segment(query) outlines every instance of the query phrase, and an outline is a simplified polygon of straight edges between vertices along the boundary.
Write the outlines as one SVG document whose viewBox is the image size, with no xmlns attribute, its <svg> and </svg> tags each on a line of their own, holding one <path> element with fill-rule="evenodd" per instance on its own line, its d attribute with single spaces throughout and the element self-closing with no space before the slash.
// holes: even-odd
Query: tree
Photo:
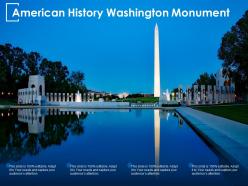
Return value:
<svg viewBox="0 0 248 186">
<path fill-rule="evenodd" d="M 83 86 L 84 75 L 85 74 L 79 71 L 75 71 L 77 72 L 72 72 L 70 78 L 71 83 L 76 85 L 79 86 Z"/>
<path fill-rule="evenodd" d="M 48 92 L 74 92 L 78 91 L 83 92 L 87 90 L 83 82 L 84 78 L 84 74 L 80 71 L 74 72 L 70 75 L 68 67 L 58 60 L 54 62 L 42 57 L 38 52 L 33 52 L 27 53 L 22 49 L 18 47 L 14 47 L 10 44 L 6 44 L 4 45 L 0 45 L 0 92 L 9 92 L 14 93 L 13 97 L 17 97 L 16 96 L 18 89 L 27 87 L 29 75 L 34 75 L 39 74 L 45 76 L 46 90 Z"/>
<path fill-rule="evenodd" d="M 26 54 L 22 49 L 18 47 L 14 47 L 10 44 L 6 44 L 4 45 L 0 45 L 0 69 L 1 71 L 0 76 L 1 74 L 0 83 L 0 90 L 6 92 L 11 92 L 16 93 L 18 88 L 20 87 L 20 84 L 22 84 L 22 80 L 26 75 L 24 65 L 25 67 L 24 62 L 26 58 Z"/>
<path fill-rule="evenodd" d="M 27 71 L 27 73 L 31 75 L 34 75 L 38 73 L 38 64 L 41 60 L 42 58 L 40 54 L 36 52 L 32 52 L 28 54 L 27 55 L 27 59 L 26 64 L 28 73 Z"/>
<path fill-rule="evenodd" d="M 77 72 L 72 72 L 69 79 L 70 83 L 70 90 L 74 92 L 79 90 L 81 92 L 86 92 L 87 90 L 83 82 L 84 80 L 84 73 L 83 73 L 79 71 L 75 71 Z"/>
<path fill-rule="evenodd" d="M 68 68 L 58 61 L 54 62 L 48 60 L 47 58 L 43 59 L 39 67 L 39 73 L 44 76 L 45 76 L 46 90 L 48 92 L 67 92 L 69 88 L 69 83 L 68 78 L 69 72 Z"/>
<path fill-rule="evenodd" d="M 129 98 L 135 98 L 144 97 L 144 94 L 136 93 L 132 94 L 130 94 L 126 97 Z"/>
<path fill-rule="evenodd" d="M 206 72 L 202 74 L 201 74 L 197 80 L 196 80 L 194 84 L 197 85 L 214 85 L 216 84 L 216 80 L 214 74 L 210 74 L 210 75 Z"/>
<path fill-rule="evenodd" d="M 248 89 L 248 11 L 246 11 L 242 18 L 232 27 L 230 31 L 226 33 L 222 39 L 221 45 L 218 51 L 218 57 L 223 60 L 223 72 L 226 76 L 227 75 L 233 79 L 236 85 L 236 93 L 239 95 L 247 95 Z"/>
</svg>

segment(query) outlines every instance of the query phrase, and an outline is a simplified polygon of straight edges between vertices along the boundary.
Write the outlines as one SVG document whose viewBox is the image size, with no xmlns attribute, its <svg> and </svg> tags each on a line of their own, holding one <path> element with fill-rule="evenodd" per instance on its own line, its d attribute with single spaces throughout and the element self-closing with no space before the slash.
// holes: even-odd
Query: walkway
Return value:
<svg viewBox="0 0 248 186">
<path fill-rule="evenodd" d="M 225 156 L 231 159 L 236 161 L 243 167 L 248 171 L 248 125 L 244 124 L 224 118 L 200 111 L 187 107 L 180 107 L 176 109 L 185 120 L 188 121 L 191 126 L 206 140 L 216 148 L 220 152 Z"/>
</svg>

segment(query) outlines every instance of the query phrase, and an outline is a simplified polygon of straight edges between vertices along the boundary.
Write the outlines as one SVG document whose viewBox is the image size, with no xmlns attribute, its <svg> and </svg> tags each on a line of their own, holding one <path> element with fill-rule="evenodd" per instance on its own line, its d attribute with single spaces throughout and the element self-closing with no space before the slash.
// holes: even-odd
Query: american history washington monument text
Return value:
<svg viewBox="0 0 248 186">
<path fill-rule="evenodd" d="M 160 65 L 159 48 L 159 33 L 158 26 L 156 23 L 154 33 L 154 97 L 160 97 Z"/>
</svg>

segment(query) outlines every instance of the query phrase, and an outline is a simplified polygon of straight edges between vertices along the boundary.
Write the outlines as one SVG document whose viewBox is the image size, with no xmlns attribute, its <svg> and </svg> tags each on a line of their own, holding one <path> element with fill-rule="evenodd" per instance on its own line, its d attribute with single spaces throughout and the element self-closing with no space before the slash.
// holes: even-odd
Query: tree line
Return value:
<svg viewBox="0 0 248 186">
<path fill-rule="evenodd" d="M 11 93 L 13 97 L 16 97 L 18 89 L 22 88 L 26 88 L 28 85 L 28 79 L 29 75 L 34 75 L 39 74 L 45 77 L 46 92 L 76 92 L 78 89 L 81 93 L 87 91 L 84 81 L 85 77 L 83 72 L 79 71 L 74 71 L 70 73 L 68 67 L 60 61 L 52 61 L 46 58 L 42 57 L 40 53 L 36 52 L 26 52 L 21 48 L 12 46 L 11 44 L 0 45 L 0 96 L 4 96 L 2 93 L 6 94 Z"/>
<path fill-rule="evenodd" d="M 239 19 L 235 25 L 231 27 L 231 30 L 226 33 L 223 37 L 222 40 L 221 45 L 218 51 L 218 55 L 219 59 L 223 60 L 222 67 L 223 65 L 223 71 L 224 75 L 226 75 L 232 78 L 235 83 L 236 94 L 241 97 L 246 98 L 244 99 L 248 100 L 248 10 L 247 10 L 240 20 Z"/>
</svg>

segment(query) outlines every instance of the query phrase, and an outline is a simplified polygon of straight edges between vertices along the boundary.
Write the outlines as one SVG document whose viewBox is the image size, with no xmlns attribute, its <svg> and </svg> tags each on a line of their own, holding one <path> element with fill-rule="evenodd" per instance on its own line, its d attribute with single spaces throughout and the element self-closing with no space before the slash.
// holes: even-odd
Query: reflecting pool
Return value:
<svg viewBox="0 0 248 186">
<path fill-rule="evenodd" d="M 187 124 L 175 111 L 151 110 L 88 110 L 46 109 L 19 109 L 17 110 L 0 110 L 0 185 L 4 184 L 12 185 L 22 183 L 26 185 L 99 185 L 183 185 L 229 185 L 234 185 L 240 177 L 239 172 L 231 175 L 226 173 L 216 176 L 192 176 L 192 165 L 218 165 L 230 164 L 221 155 L 212 150 Z M 13 165 L 56 165 L 56 172 L 41 172 L 37 175 L 27 176 L 9 175 L 9 168 Z M 114 166 L 115 171 L 109 172 L 102 170 L 98 174 L 78 175 L 71 172 L 74 165 L 96 166 L 101 165 L 110 165 Z M 145 170 L 137 173 L 137 167 L 139 164 L 142 168 L 153 165 L 156 167 L 168 166 L 174 170 L 161 172 L 143 176 Z"/>
</svg>

